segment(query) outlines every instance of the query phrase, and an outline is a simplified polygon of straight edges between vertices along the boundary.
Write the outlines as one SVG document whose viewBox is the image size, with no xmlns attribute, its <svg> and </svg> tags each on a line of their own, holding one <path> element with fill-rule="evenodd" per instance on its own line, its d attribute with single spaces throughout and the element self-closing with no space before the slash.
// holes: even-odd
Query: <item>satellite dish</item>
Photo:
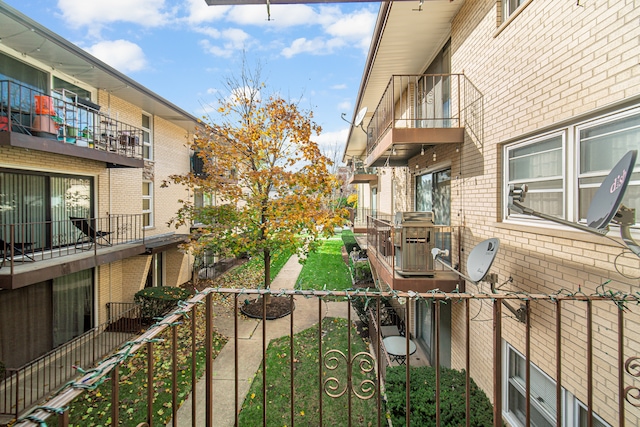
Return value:
<svg viewBox="0 0 640 427">
<path fill-rule="evenodd" d="M 587 225 L 592 228 L 599 229 L 606 227 L 617 213 L 629 182 L 635 165 L 637 154 L 637 150 L 633 150 L 626 153 L 618 163 L 614 167 L 604 180 L 594 196 L 588 210 L 587 217 Z"/>
<path fill-rule="evenodd" d="M 356 127 L 360 126 L 362 123 L 364 119 L 367 112 L 367 107 L 362 107 L 364 108 L 360 109 L 355 118 L 355 120 L 353 124 Z"/>
<path fill-rule="evenodd" d="M 526 195 L 527 189 L 526 185 L 522 186 L 510 186 L 508 207 L 515 212 L 530 215 L 594 234 L 607 235 L 609 222 L 614 221 L 620 228 L 620 235 L 627 248 L 640 257 L 640 243 L 636 242 L 630 230 L 635 224 L 635 209 L 626 207 L 621 202 L 634 169 L 637 156 L 637 150 L 631 150 L 624 155 L 607 176 L 596 192 L 587 212 L 587 226 L 538 212 L 521 204 Z"/>
<path fill-rule="evenodd" d="M 469 255 L 467 262 L 467 271 L 471 280 L 476 283 L 482 281 L 488 272 L 496 256 L 499 246 L 499 240 L 496 238 L 491 238 L 481 242 L 473 248 Z"/>
<path fill-rule="evenodd" d="M 442 250 L 438 248 L 431 249 L 432 255 L 434 259 L 447 268 L 456 273 L 460 276 L 476 284 L 483 280 L 487 274 L 496 256 L 499 246 L 499 239 L 495 238 L 491 238 L 481 242 L 473 248 L 469 255 L 467 266 L 468 277 L 453 268 L 442 260 L 437 257 L 441 254 L 448 255 L 448 250 Z"/>
</svg>

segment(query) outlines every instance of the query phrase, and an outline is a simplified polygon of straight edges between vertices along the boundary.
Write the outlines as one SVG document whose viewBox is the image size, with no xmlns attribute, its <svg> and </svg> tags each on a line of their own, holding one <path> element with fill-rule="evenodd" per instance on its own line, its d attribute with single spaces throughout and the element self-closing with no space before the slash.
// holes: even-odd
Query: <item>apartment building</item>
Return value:
<svg viewBox="0 0 640 427">
<path fill-rule="evenodd" d="M 178 186 L 162 189 L 161 184 L 169 175 L 189 172 L 191 162 L 188 144 L 198 123 L 195 117 L 0 1 L 0 252 L 0 360 L 9 372 L 17 369 L 112 319 L 115 313 L 107 309 L 119 303 L 131 303 L 136 292 L 148 286 L 179 286 L 191 277 L 192 260 L 178 246 L 189 232 L 188 228 L 169 227 L 168 223 L 177 210 L 179 200 L 191 196 Z"/>
<path fill-rule="evenodd" d="M 584 223 L 593 195 L 612 168 L 628 151 L 640 149 L 640 55 L 639 30 L 640 8 L 635 0 L 594 1 L 590 0 L 436 0 L 423 2 L 385 2 L 381 6 L 358 94 L 344 159 L 355 168 L 351 180 L 370 200 L 367 230 L 369 258 L 383 288 L 421 292 L 512 293 L 521 295 L 600 294 L 604 291 L 637 293 L 640 262 L 620 241 L 619 227 L 612 225 L 606 238 L 509 209 L 509 186 L 529 185 L 524 204 L 534 210 L 571 223 Z M 496 327 L 491 304 L 478 300 L 470 306 L 470 351 L 465 351 L 465 315 L 463 305 L 447 304 L 435 311 L 436 302 L 423 299 L 412 307 L 411 334 L 434 364 L 437 347 L 440 364 L 463 370 L 468 365 L 473 378 L 491 397 L 498 383 L 502 388 L 502 399 L 493 400 L 507 425 L 557 425 L 619 425 L 621 417 L 634 426 L 638 424 L 637 402 L 622 393 L 624 387 L 634 390 L 634 381 L 616 361 L 637 357 L 638 342 L 633 333 L 615 336 L 617 307 L 611 303 L 591 312 L 578 302 L 561 312 L 548 303 L 520 301 L 505 305 L 499 343 L 491 342 Z M 498 238 L 501 246 L 491 269 L 491 280 L 476 283 L 463 279 L 431 258 L 432 248 L 448 249 L 447 261 L 464 274 L 471 249 L 487 238 Z M 629 208 L 640 209 L 640 168 L 636 166 L 622 203 Z M 630 311 L 621 329 L 635 330 L 639 317 Z M 590 348 L 591 328 L 601 333 Z M 558 341 L 564 350 L 558 358 Z M 469 366 L 463 359 L 471 353 Z"/>
</svg>

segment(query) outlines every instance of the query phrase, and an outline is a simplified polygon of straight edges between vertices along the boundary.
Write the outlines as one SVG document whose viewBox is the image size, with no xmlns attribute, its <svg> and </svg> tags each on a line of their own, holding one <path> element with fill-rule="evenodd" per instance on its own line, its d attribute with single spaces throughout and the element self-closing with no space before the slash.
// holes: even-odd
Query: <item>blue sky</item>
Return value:
<svg viewBox="0 0 640 427">
<path fill-rule="evenodd" d="M 326 150 L 339 144 L 341 155 L 349 125 L 341 119 L 341 112 L 351 117 L 378 9 L 380 3 L 366 3 L 271 5 L 271 18 L 269 22 L 266 6 L 207 6 L 205 0 L 5 0 L 6 3 L 92 54 L 197 117 L 204 115 L 203 105 L 216 105 L 225 77 L 239 72 L 244 51 L 250 65 L 260 62 L 264 79 L 270 92 L 277 92 L 293 100 L 301 99 L 301 107 L 313 109 L 316 122 L 322 126 L 324 132 L 317 140 Z"/>
</svg>

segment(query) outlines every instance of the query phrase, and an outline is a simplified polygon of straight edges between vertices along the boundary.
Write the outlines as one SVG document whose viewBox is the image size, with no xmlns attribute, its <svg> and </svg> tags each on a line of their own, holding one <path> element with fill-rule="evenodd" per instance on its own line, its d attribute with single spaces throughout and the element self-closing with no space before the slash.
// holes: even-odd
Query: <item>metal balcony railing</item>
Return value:
<svg viewBox="0 0 640 427">
<path fill-rule="evenodd" d="M 20 223 L 0 224 L 0 251 L 2 255 L 1 267 L 8 264 L 12 274 L 15 267 L 24 263 L 40 261 L 85 253 L 88 251 L 96 253 L 101 248 L 116 246 L 139 241 L 143 242 L 145 237 L 141 214 L 131 215 L 112 215 L 100 218 L 83 218 L 70 216 L 63 220 Z"/>
<path fill-rule="evenodd" d="M 401 266 L 397 257 L 399 243 L 396 236 L 401 230 L 395 222 L 395 216 L 378 213 L 374 216 L 367 216 L 367 247 L 374 250 L 368 252 L 369 257 L 375 257 L 383 261 L 386 266 L 393 272 L 400 271 Z M 450 226 L 436 225 L 432 227 L 433 235 L 433 239 L 417 239 L 411 242 L 412 248 L 412 253 L 417 253 L 424 254 L 424 256 L 431 257 L 431 250 L 435 247 L 448 250 L 449 255 L 442 258 L 451 263 L 451 254 L 457 253 L 457 237 L 458 227 Z M 446 271 L 445 267 L 437 263 L 433 263 L 429 268 L 424 270 L 425 273 L 441 271 Z M 405 251 L 405 258 L 409 251 Z"/>
<path fill-rule="evenodd" d="M 282 401 L 282 395 L 275 396 L 267 375 L 275 375 L 284 381 L 286 407 L 276 414 L 279 425 L 309 425 L 310 414 L 302 410 L 312 400 L 317 409 L 313 415 L 325 420 L 336 414 L 326 412 L 325 407 L 331 399 L 342 399 L 344 424 L 350 426 L 356 402 L 368 401 L 372 404 L 364 419 L 352 420 L 359 425 L 386 426 L 389 407 L 385 393 L 385 370 L 393 363 L 382 339 L 374 332 L 381 330 L 381 316 L 369 317 L 371 333 L 375 334 L 367 351 L 352 354 L 352 340 L 347 340 L 348 352 L 337 351 L 333 342 L 326 339 L 322 321 L 326 313 L 327 300 L 339 299 L 340 308 L 352 333 L 351 309 L 357 302 L 380 313 L 383 298 L 403 304 L 405 325 L 413 325 L 414 304 L 428 302 L 433 309 L 435 361 L 434 425 L 441 425 L 441 415 L 450 408 L 439 405 L 446 394 L 458 394 L 465 415 L 458 420 L 460 425 L 471 419 L 476 408 L 471 407 L 472 378 L 481 379 L 492 406 L 494 427 L 503 426 L 503 398 L 511 393 L 514 380 L 526 399 L 519 401 L 523 425 L 532 425 L 529 408 L 537 398 L 536 377 L 532 374 L 534 357 L 551 360 L 548 374 L 556 380 L 545 392 L 545 398 L 557 407 L 557 425 L 564 425 L 563 399 L 567 388 L 584 403 L 583 411 L 589 420 L 597 412 L 610 425 L 638 425 L 638 344 L 633 329 L 639 313 L 637 294 L 601 293 L 590 295 L 565 291 L 555 294 L 494 293 L 490 294 L 396 292 L 392 293 L 280 290 L 274 292 L 296 304 L 310 304 L 308 313 L 318 313 L 310 330 L 318 346 L 313 350 L 297 346 L 294 330 L 302 319 L 294 314 L 277 322 L 260 321 L 262 359 L 266 358 L 269 337 L 282 335 L 277 364 L 269 365 L 250 376 L 260 385 L 254 394 L 243 397 L 247 378 L 240 370 L 247 355 L 239 349 L 239 305 L 247 298 L 271 293 L 267 290 L 208 288 L 184 302 L 180 306 L 91 370 L 80 375 L 14 425 L 18 427 L 35 426 L 53 416 L 58 416 L 60 427 L 69 426 L 69 415 L 77 397 L 84 394 L 107 402 L 101 420 L 110 416 L 112 426 L 121 424 L 126 412 L 138 415 L 133 425 L 213 425 L 221 410 L 228 410 L 230 423 L 236 425 L 245 407 L 259 405 L 261 419 L 252 424 L 268 425 L 266 419 L 273 410 L 271 399 Z M 456 358 L 451 361 L 467 375 L 457 393 L 447 392 L 440 371 L 439 347 L 449 339 Z M 415 400 L 410 374 L 417 361 L 408 356 L 399 367 L 407 375 L 400 393 L 404 410 L 390 415 L 407 425 L 419 425 L 412 421 L 412 409 L 421 403 Z M 214 330 L 224 323 L 230 326 L 230 338 L 223 350 L 230 361 L 214 375 Z M 133 399 L 125 395 L 126 406 L 120 401 L 122 388 L 131 383 L 133 370 L 138 370 L 147 378 L 134 386 L 141 391 L 137 410 L 131 406 Z M 523 366 L 504 365 L 502 339 L 509 339 L 522 350 Z M 455 311 L 456 325 L 451 337 L 439 334 L 443 306 Z M 525 325 L 504 317 L 503 304 L 521 304 L 525 315 Z M 231 321 L 213 314 L 220 306 L 219 301 L 228 301 L 233 308 Z M 315 364 L 315 375 L 300 376 L 301 363 Z M 408 349 L 416 338 L 414 326 L 401 339 Z M 196 325 L 202 325 L 206 339 L 195 338 Z M 206 361 L 202 378 L 198 375 L 197 359 Z M 177 375 L 189 390 L 178 390 Z M 205 394 L 184 401 L 186 393 L 195 393 Z M 196 382 L 202 382 L 203 388 L 195 388 Z M 311 394 L 302 400 L 299 393 Z M 133 358 L 139 351 L 142 357 Z"/>
<path fill-rule="evenodd" d="M 142 159 L 143 151 L 142 143 L 144 134 L 141 128 L 114 119 L 100 111 L 100 106 L 84 99 L 69 90 L 55 90 L 48 94 L 24 85 L 5 80 L 0 82 L 0 131 L 21 133 L 56 140 L 75 145 L 113 153 L 130 158 Z"/>
<path fill-rule="evenodd" d="M 482 124 L 482 95 L 474 85 L 462 74 L 425 74 L 421 75 L 393 75 L 367 127 L 367 155 L 372 154 L 379 142 L 389 129 L 394 128 L 408 129 L 449 128 L 469 127 L 472 134 L 478 134 Z"/>
<path fill-rule="evenodd" d="M 92 366 L 101 359 L 113 351 L 133 336 L 140 333 L 142 326 L 141 310 L 139 305 L 131 303 L 107 303 L 109 318 L 107 322 L 94 328 L 17 369 L 8 369 L 0 377 L 0 415 L 16 416 L 78 375 L 77 367 L 83 367 Z"/>
</svg>

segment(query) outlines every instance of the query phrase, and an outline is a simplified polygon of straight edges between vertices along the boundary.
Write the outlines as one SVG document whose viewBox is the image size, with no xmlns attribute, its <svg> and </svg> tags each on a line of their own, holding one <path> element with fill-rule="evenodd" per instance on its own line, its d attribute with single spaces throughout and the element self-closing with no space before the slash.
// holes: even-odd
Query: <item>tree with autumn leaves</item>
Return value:
<svg viewBox="0 0 640 427">
<path fill-rule="evenodd" d="M 244 67 L 240 77 L 227 78 L 225 85 L 229 96 L 220 99 L 217 120 L 204 120 L 193 141 L 191 149 L 202 161 L 203 173 L 172 176 L 170 180 L 209 195 L 215 200 L 215 205 L 198 208 L 190 201 L 184 201 L 175 219 L 175 224 L 184 224 L 193 221 L 199 225 L 189 247 L 196 255 L 206 250 L 225 256 L 243 253 L 262 256 L 264 263 L 264 288 L 270 288 L 270 268 L 272 255 L 279 251 L 297 252 L 303 260 L 305 255 L 317 248 L 322 238 L 333 233 L 335 227 L 343 224 L 346 213 L 331 207 L 329 202 L 332 192 L 338 184 L 336 177 L 329 172 L 330 161 L 320 150 L 313 138 L 321 133 L 321 128 L 313 120 L 313 112 L 301 110 L 297 103 L 287 101 L 277 95 L 264 96 L 265 85 L 261 83 L 259 70 L 252 73 Z"/>
</svg>

